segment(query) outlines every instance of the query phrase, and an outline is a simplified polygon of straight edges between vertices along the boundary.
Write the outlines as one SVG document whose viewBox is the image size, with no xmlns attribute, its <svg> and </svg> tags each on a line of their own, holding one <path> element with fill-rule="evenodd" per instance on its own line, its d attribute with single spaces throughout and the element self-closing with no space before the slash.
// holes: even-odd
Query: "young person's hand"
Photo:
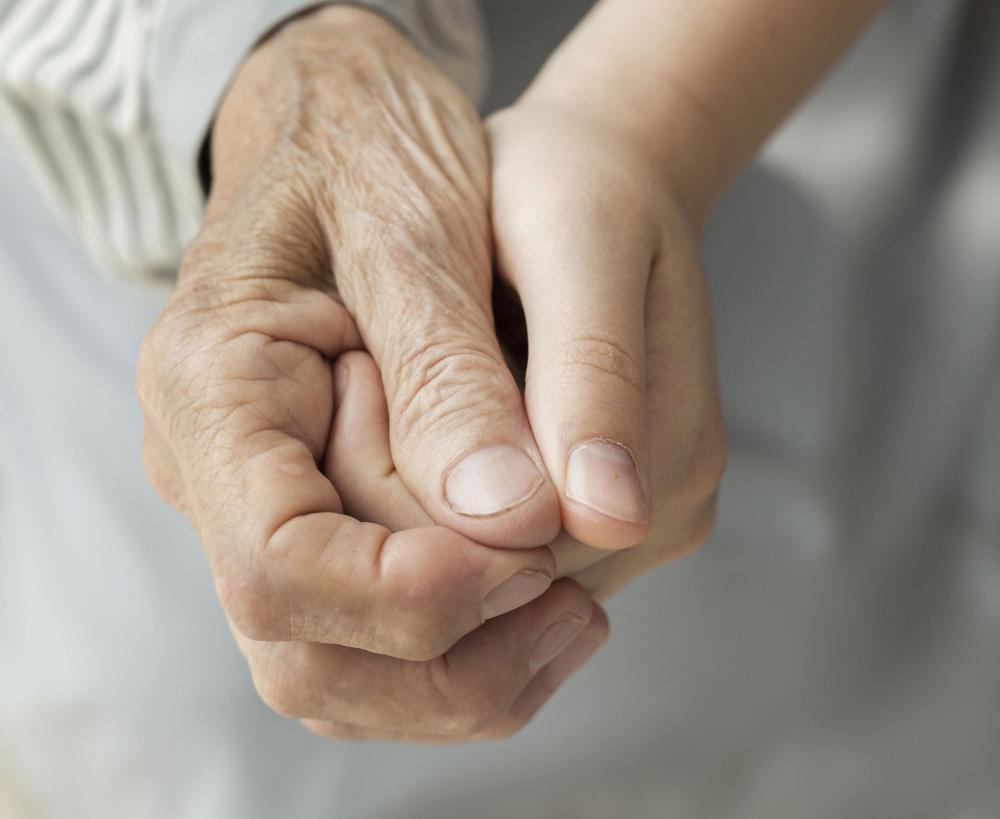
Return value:
<svg viewBox="0 0 1000 819">
<path fill-rule="evenodd" d="M 550 476 L 559 493 L 565 532 L 581 544 L 602 547 L 634 546 L 615 554 L 587 548 L 561 536 L 554 548 L 561 571 L 575 575 L 592 590 L 604 596 L 630 576 L 699 546 L 709 536 L 724 459 L 724 438 L 717 387 L 710 306 L 699 257 L 698 221 L 662 157 L 631 136 L 596 118 L 528 97 L 487 121 L 493 163 L 493 222 L 498 275 L 517 292 L 526 315 L 528 345 L 525 390 L 527 413 Z M 609 561 L 602 570 L 588 565 Z"/>
<path fill-rule="evenodd" d="M 498 275 L 518 293 L 527 321 L 526 405 L 531 427 L 559 497 L 564 528 L 590 547 L 640 546 L 604 556 L 557 542 L 559 564 L 602 595 L 640 571 L 699 545 L 710 529 L 724 457 L 708 298 L 698 256 L 701 225 L 721 191 L 751 158 L 765 138 L 882 5 L 883 0 L 806 3 L 789 0 L 690 3 L 683 0 L 601 0 L 553 55 L 520 100 L 488 121 L 493 174 L 492 218 Z"/>
</svg>

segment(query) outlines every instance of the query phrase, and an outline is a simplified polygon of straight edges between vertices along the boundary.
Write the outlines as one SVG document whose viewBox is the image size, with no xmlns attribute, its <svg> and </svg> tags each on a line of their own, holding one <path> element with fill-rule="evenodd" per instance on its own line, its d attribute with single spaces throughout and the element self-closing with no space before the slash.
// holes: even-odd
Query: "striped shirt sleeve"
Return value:
<svg viewBox="0 0 1000 819">
<path fill-rule="evenodd" d="M 0 0 L 0 136 L 13 145 L 30 167 L 43 192 L 68 229 L 83 242 L 98 268 L 110 276 L 148 283 L 172 281 L 183 250 L 197 229 L 203 201 L 197 174 L 197 156 L 216 107 L 238 65 L 261 35 L 290 15 L 319 4 L 314 0 Z M 481 23 L 474 0 L 364 0 L 354 3 L 381 12 L 410 35 L 419 46 L 475 98 L 484 86 L 485 47 Z"/>
</svg>

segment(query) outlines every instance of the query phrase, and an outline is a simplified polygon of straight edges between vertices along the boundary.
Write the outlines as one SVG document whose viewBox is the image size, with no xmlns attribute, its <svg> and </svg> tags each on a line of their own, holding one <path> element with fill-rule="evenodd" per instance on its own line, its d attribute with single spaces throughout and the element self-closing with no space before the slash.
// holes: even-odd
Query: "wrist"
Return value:
<svg viewBox="0 0 1000 819">
<path fill-rule="evenodd" d="M 626 83 L 610 82 L 594 83 L 589 75 L 577 75 L 571 68 L 552 61 L 525 92 L 518 104 L 547 106 L 560 111 L 606 133 L 645 157 L 652 168 L 662 179 L 695 226 L 702 224 L 736 169 L 736 163 L 729 155 L 720 121 L 682 89 L 664 87 L 655 102 L 648 104 L 625 91 L 618 91 L 618 86 L 627 87 Z"/>
</svg>

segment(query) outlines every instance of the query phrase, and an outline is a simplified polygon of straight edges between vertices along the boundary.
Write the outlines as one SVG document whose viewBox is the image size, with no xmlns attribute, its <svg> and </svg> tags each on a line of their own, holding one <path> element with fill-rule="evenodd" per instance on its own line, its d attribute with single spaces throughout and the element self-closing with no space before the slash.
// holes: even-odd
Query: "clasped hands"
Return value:
<svg viewBox="0 0 1000 819">
<path fill-rule="evenodd" d="M 464 96 L 393 27 L 367 11 L 330 6 L 287 24 L 245 60 L 217 115 L 212 142 L 213 182 L 202 230 L 185 256 L 175 293 L 143 345 L 136 385 L 146 417 L 145 466 L 156 489 L 192 521 L 204 545 L 220 601 L 263 701 L 325 736 L 435 742 L 502 736 L 520 728 L 608 636 L 608 621 L 599 603 L 631 578 L 702 544 L 711 526 L 724 455 L 709 306 L 698 258 L 698 221 L 656 147 L 560 97 L 557 76 L 532 87 L 518 103 L 482 123 Z M 524 311 L 495 309 L 495 295 L 514 292 Z"/>
</svg>

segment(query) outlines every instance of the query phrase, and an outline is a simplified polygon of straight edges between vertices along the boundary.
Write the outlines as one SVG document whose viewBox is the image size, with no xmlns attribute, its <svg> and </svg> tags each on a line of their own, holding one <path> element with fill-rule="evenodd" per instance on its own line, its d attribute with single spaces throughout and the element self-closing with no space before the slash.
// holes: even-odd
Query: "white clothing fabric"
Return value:
<svg viewBox="0 0 1000 819">
<path fill-rule="evenodd" d="M 994 819 L 1000 815 L 1000 210 L 1000 16 L 996 3 L 953 4 L 916 0 L 893 6 L 727 197 L 706 241 L 731 451 L 716 534 L 702 551 L 630 585 L 609 607 L 613 638 L 520 735 L 500 743 L 444 748 L 329 743 L 270 713 L 259 701 L 223 621 L 195 535 L 147 487 L 140 464 L 140 418 L 130 386 L 139 340 L 159 308 L 157 298 L 101 278 L 42 202 L 25 171 L 7 152 L 0 153 L 0 775 L 17 787 L 24 815 L 46 819 L 270 819 L 277 816 L 301 819 L 606 819 L 620 815 L 641 819 Z M 538 6 L 504 0 L 491 13 L 513 15 Z"/>
<path fill-rule="evenodd" d="M 323 0 L 0 0 L 0 134 L 26 157 L 50 204 L 84 243 L 102 273 L 135 281 L 172 280 L 183 250 L 197 229 L 203 203 L 196 162 L 214 111 L 237 66 L 256 41 L 284 18 L 321 4 Z M 475 96 L 484 86 L 484 43 L 476 5 L 468 0 L 354 0 L 353 4 L 376 10 L 408 32 L 433 60 Z"/>
</svg>

